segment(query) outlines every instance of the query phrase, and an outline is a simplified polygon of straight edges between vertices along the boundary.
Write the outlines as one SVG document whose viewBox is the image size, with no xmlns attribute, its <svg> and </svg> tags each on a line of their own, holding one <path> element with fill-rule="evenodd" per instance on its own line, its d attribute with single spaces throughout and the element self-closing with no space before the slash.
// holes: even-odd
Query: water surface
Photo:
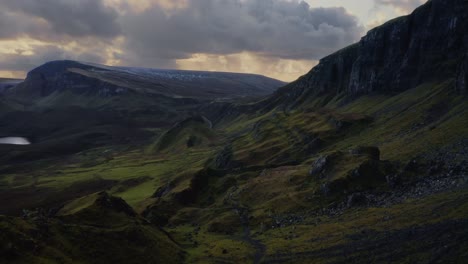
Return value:
<svg viewBox="0 0 468 264">
<path fill-rule="evenodd" d="M 0 144 L 20 145 L 29 145 L 31 144 L 29 140 L 25 138 L 21 137 L 2 137 L 4 138 L 0 138 Z"/>
</svg>

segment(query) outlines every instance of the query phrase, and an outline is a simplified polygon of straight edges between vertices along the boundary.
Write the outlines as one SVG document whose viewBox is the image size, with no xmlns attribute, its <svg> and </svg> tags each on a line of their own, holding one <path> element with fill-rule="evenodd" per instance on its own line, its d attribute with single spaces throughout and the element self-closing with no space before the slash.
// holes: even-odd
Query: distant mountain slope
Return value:
<svg viewBox="0 0 468 264">
<path fill-rule="evenodd" d="M 24 81 L 8 90 L 0 100 L 0 124 L 1 132 L 6 135 L 23 135 L 37 142 L 41 142 L 73 135 L 83 139 L 89 137 L 81 132 L 98 133 L 103 141 L 98 144 L 108 144 L 109 140 L 115 143 L 129 137 L 134 142 L 153 136 L 148 131 L 154 132 L 162 128 L 169 128 L 175 123 L 197 114 L 205 116 L 211 109 L 206 110 L 201 108 L 213 102 L 225 104 L 225 102 L 246 101 L 273 93 L 283 82 L 259 75 L 215 72 L 146 69 L 142 68 L 115 67 L 72 61 L 52 61 L 30 71 Z M 66 147 L 67 151 L 76 151 L 75 147 Z M 88 143 L 94 143 L 100 140 L 88 141 L 84 139 Z M 87 143 L 80 143 L 75 146 L 83 146 Z M 72 142 L 77 142 L 76 137 Z"/>
<path fill-rule="evenodd" d="M 25 96 L 37 96 L 46 97 L 58 91 L 70 91 L 76 94 L 87 95 L 97 95 L 104 97 L 126 94 L 133 94 L 160 95 L 172 98 L 221 99 L 228 99 L 257 96 L 262 96 L 270 94 L 277 88 L 285 84 L 283 82 L 262 76 L 249 74 L 193 71 L 146 69 L 147 68 L 115 67 L 72 61 L 51 61 L 29 72 L 25 81 L 13 92 Z"/>
<path fill-rule="evenodd" d="M 8 89 L 14 86 L 23 81 L 24 80 L 16 79 L 4 78 L 0 78 L 0 95 Z"/>
<path fill-rule="evenodd" d="M 72 62 L 54 62 L 33 71 L 26 81 L 0 98 L 0 137 L 19 136 L 28 138 L 32 145 L 0 145 L 0 215 L 0 246 L 0 263 L 352 263 L 467 263 L 468 253 L 468 84 L 467 28 L 468 0 L 432 0 L 411 15 L 394 20 L 372 31 L 360 42 L 325 58 L 308 74 L 260 102 L 237 97 L 210 96 L 211 87 L 199 88 L 192 96 L 187 89 L 196 77 L 155 70 L 116 68 Z M 189 86 L 179 86 L 187 76 Z M 7 103 L 6 110 L 1 109 L 2 98 Z"/>
<path fill-rule="evenodd" d="M 290 108 L 326 94 L 330 99 L 337 95 L 343 95 L 349 97 L 376 92 L 381 92 L 395 94 L 413 88 L 423 83 L 459 79 L 454 85 L 458 91 L 464 92 L 468 91 L 467 83 L 468 61 L 468 1 L 462 0 L 431 0 L 417 9 L 410 15 L 394 19 L 370 31 L 359 42 L 322 59 L 319 64 L 308 73 L 292 83 L 281 89 L 263 103 L 271 108 L 281 106 Z"/>
</svg>

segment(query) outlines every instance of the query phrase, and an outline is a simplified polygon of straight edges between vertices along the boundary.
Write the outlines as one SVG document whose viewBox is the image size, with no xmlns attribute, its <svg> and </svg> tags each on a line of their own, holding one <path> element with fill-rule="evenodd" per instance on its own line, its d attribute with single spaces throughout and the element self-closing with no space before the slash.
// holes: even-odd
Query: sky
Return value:
<svg viewBox="0 0 468 264">
<path fill-rule="evenodd" d="M 292 81 L 309 71 L 321 58 L 357 41 L 369 30 L 392 18 L 410 13 L 427 0 L 232 0 L 17 0 L 0 0 L 0 77 L 24 78 L 28 71 L 48 61 L 66 59 L 120 66 L 239 72 L 260 74 L 285 81 Z"/>
</svg>

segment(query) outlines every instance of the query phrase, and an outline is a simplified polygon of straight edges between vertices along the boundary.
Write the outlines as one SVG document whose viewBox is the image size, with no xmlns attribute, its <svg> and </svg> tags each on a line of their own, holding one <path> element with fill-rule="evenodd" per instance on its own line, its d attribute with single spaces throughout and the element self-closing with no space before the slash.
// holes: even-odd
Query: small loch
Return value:
<svg viewBox="0 0 468 264">
<path fill-rule="evenodd" d="M 31 143 L 27 138 L 21 137 L 0 137 L 0 144 L 17 145 L 30 145 Z"/>
</svg>

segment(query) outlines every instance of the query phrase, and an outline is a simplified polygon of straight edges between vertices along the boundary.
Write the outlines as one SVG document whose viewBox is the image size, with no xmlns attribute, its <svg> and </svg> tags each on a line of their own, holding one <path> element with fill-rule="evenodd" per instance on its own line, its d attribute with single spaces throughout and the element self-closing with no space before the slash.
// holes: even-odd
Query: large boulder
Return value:
<svg viewBox="0 0 468 264">
<path fill-rule="evenodd" d="M 320 187 L 317 191 L 324 195 L 338 195 L 368 190 L 386 184 L 386 176 L 396 172 L 395 171 L 392 164 L 385 161 L 380 161 L 380 151 L 375 147 L 359 147 L 349 152 L 337 152 L 319 157 L 313 164 L 309 173 Z"/>
</svg>

